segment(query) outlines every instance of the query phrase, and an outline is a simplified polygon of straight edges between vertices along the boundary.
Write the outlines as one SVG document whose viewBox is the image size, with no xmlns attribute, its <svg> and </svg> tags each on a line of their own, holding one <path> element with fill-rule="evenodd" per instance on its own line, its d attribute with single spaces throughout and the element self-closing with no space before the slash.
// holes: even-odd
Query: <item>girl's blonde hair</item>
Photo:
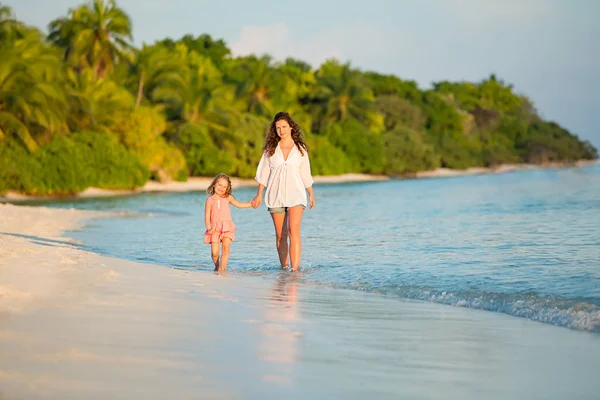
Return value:
<svg viewBox="0 0 600 400">
<path fill-rule="evenodd" d="M 217 182 L 221 179 L 222 179 L 226 180 L 228 185 L 226 190 L 225 197 L 227 197 L 231 195 L 232 189 L 232 185 L 231 180 L 227 175 L 223 173 L 218 173 L 213 179 L 210 185 L 208 186 L 207 190 L 207 194 L 211 196 L 215 194 L 215 186 Z"/>
</svg>

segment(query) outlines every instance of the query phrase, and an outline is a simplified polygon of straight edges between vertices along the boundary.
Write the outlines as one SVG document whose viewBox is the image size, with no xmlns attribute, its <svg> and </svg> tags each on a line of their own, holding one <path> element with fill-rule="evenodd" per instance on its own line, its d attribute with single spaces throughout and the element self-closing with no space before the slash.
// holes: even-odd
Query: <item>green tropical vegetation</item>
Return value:
<svg viewBox="0 0 600 400">
<path fill-rule="evenodd" d="M 493 75 L 481 82 L 437 82 L 429 89 L 420 89 L 415 82 L 390 75 L 360 70 L 332 58 L 316 68 L 296 58 L 277 63 L 267 56 L 233 57 L 226 43 L 205 34 L 195 37 L 189 34 L 177 40 L 168 38 L 137 48 L 133 45 L 131 18 L 112 0 L 92 0 L 51 21 L 46 34 L 18 20 L 7 6 L 0 6 L 0 193 L 10 190 L 37 195 L 60 195 L 80 192 L 88 187 L 111 188 L 134 188 L 145 184 L 148 179 L 185 181 L 189 176 L 210 176 L 220 172 L 243 178 L 253 177 L 270 119 L 279 110 L 289 111 L 303 129 L 311 152 L 312 171 L 316 175 L 359 173 L 405 176 L 418 171 L 439 168 L 491 167 L 505 163 L 527 163 L 570 162 L 598 157 L 597 149 L 554 122 L 541 119 L 530 99 L 515 92 L 514 88 Z"/>
</svg>

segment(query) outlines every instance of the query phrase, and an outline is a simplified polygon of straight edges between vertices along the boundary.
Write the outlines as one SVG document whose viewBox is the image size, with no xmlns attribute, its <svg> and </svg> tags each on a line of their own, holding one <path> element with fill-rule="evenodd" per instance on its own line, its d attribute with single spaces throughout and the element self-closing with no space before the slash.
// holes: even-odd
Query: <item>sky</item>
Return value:
<svg viewBox="0 0 600 400">
<path fill-rule="evenodd" d="M 416 81 L 422 89 L 430 88 L 431 83 L 444 80 L 478 82 L 493 73 L 505 82 L 513 85 L 516 92 L 530 98 L 543 118 L 557 122 L 600 150 L 600 23 L 595 22 L 600 14 L 600 0 L 297 0 L 293 1 L 199 0 L 117 0 L 117 4 L 132 18 L 134 42 L 137 46 L 167 37 L 176 39 L 186 34 L 198 35 L 207 33 L 216 39 L 223 39 L 236 55 L 269 54 L 276 60 L 282 60 L 289 56 L 306 61 L 316 68 L 326 59 L 335 58 L 363 71 L 374 71 Z M 12 8 L 18 19 L 47 31 L 47 25 L 53 19 L 66 15 L 69 8 L 84 4 L 83 0 L 0 0 L 4 4 Z"/>
</svg>

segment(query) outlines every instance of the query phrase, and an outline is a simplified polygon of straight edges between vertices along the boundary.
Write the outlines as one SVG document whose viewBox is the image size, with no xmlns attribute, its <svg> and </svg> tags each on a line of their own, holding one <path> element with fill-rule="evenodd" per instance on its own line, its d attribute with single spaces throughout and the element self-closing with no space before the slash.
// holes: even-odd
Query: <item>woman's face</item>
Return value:
<svg viewBox="0 0 600 400">
<path fill-rule="evenodd" d="M 275 125 L 277 134 L 281 139 L 285 139 L 291 135 L 291 128 L 287 121 L 285 120 L 278 120 Z"/>
</svg>

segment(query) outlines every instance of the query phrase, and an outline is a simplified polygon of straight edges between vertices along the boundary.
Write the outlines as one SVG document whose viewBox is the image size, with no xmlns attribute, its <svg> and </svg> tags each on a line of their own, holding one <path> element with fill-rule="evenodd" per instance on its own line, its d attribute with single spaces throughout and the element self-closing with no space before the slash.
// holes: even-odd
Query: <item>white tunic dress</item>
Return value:
<svg viewBox="0 0 600 400">
<path fill-rule="evenodd" d="M 311 187 L 314 181 L 311 175 L 309 156 L 306 150 L 303 155 L 296 146 L 292 148 L 286 161 L 278 143 L 273 155 L 269 156 L 264 153 L 261 158 L 257 170 L 255 180 L 266 187 L 264 198 L 267 208 L 282 207 L 291 207 L 301 205 L 307 206 L 307 199 L 306 188 Z"/>
</svg>

